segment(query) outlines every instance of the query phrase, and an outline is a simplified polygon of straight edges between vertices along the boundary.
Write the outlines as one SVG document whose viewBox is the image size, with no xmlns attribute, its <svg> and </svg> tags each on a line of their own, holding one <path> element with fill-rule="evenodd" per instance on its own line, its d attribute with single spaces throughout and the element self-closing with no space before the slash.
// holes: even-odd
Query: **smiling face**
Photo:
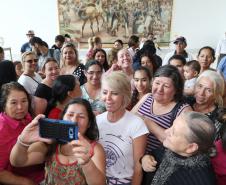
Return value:
<svg viewBox="0 0 226 185">
<path fill-rule="evenodd" d="M 94 86 L 100 86 L 101 82 L 102 71 L 99 65 L 91 65 L 87 71 L 86 70 L 85 74 L 87 78 L 87 82 Z"/>
<path fill-rule="evenodd" d="M 210 49 L 202 49 L 200 53 L 197 58 L 202 70 L 202 71 L 208 69 L 213 62 L 214 62 L 214 58 L 213 57 Z"/>
<path fill-rule="evenodd" d="M 124 49 L 122 51 L 121 49 L 118 53 L 118 63 L 117 63 L 122 69 L 131 68 L 132 68 L 132 59 L 128 50 Z"/>
<path fill-rule="evenodd" d="M 123 102 L 124 98 L 123 95 L 111 88 L 107 83 L 103 83 L 102 86 L 102 99 L 105 103 L 106 109 L 109 113 L 110 112 L 114 113 L 122 110 L 123 108 L 124 110 L 124 106 Z"/>
<path fill-rule="evenodd" d="M 203 77 L 196 83 L 195 87 L 195 91 L 194 95 L 196 100 L 196 103 L 199 105 L 207 105 L 211 106 L 213 105 L 215 101 L 214 90 L 214 85 L 212 81 L 210 81 L 207 77 Z"/>
<path fill-rule="evenodd" d="M 147 93 L 150 89 L 150 82 L 149 78 L 147 74 L 144 70 L 137 70 L 134 74 L 134 85 L 138 92 L 143 94 Z"/>
<path fill-rule="evenodd" d="M 71 65 L 76 63 L 77 59 L 76 53 L 74 49 L 75 48 L 69 47 L 65 47 L 62 52 L 62 57 L 64 61 L 64 64 L 67 65 Z"/>
<path fill-rule="evenodd" d="M 46 78 L 52 80 L 50 81 L 54 81 L 59 75 L 60 70 L 58 64 L 54 61 L 49 61 L 49 62 L 45 64 L 44 73 L 46 76 Z"/>
<path fill-rule="evenodd" d="M 87 111 L 85 107 L 86 106 L 84 106 L 80 104 L 72 104 L 68 106 L 67 110 L 64 115 L 63 119 L 66 120 L 78 123 L 79 131 L 82 135 L 85 135 L 85 133 L 89 126 L 89 119 Z"/>
<path fill-rule="evenodd" d="M 95 55 L 94 59 L 95 57 L 95 60 L 99 61 L 102 65 L 103 65 L 105 61 L 106 60 L 105 55 L 102 51 L 98 51 Z"/>
<path fill-rule="evenodd" d="M 29 104 L 27 94 L 26 96 L 25 92 L 17 90 L 11 90 L 11 91 L 7 98 L 4 110 L 5 113 L 10 117 L 17 120 L 21 120 L 24 119 L 24 118 L 28 112 L 28 108 Z"/>
<path fill-rule="evenodd" d="M 173 84 L 172 79 L 167 77 L 155 77 L 153 81 L 152 88 L 152 93 L 155 100 L 161 103 L 168 103 L 174 100 L 174 96 L 176 92 L 175 93 L 175 88 Z"/>
<path fill-rule="evenodd" d="M 27 73 L 34 73 L 36 71 L 37 67 L 38 61 L 37 57 L 33 54 L 28 54 L 30 55 L 25 56 L 24 61 L 24 72 Z"/>
</svg>

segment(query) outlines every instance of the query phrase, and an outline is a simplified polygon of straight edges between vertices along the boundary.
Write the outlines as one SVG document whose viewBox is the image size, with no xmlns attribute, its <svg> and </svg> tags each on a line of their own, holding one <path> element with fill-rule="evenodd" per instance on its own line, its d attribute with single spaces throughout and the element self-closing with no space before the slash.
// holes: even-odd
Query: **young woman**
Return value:
<svg viewBox="0 0 226 185">
<path fill-rule="evenodd" d="M 10 160 L 14 166 L 28 166 L 45 162 L 45 167 L 46 171 L 45 182 L 46 185 L 60 185 L 65 184 L 88 185 L 105 185 L 105 158 L 104 151 L 101 145 L 97 142 L 99 135 L 98 129 L 96 123 L 95 116 L 88 101 L 81 99 L 75 99 L 67 104 L 62 113 L 62 119 L 78 123 L 79 130 L 78 139 L 67 143 L 62 144 L 57 142 L 51 145 L 47 144 L 48 140 L 39 137 L 39 126 L 38 120 L 44 116 L 39 114 L 24 130 L 18 138 L 18 141 L 15 145 L 11 153 Z"/>
<path fill-rule="evenodd" d="M 41 114 L 45 113 L 46 107 L 47 109 L 47 105 L 50 100 L 52 96 L 52 86 L 55 79 L 56 79 L 59 74 L 59 67 L 57 61 L 53 58 L 47 58 L 44 65 L 42 69 L 42 73 L 45 74 L 45 78 L 38 86 L 34 95 L 34 111 L 35 115 Z"/>
<path fill-rule="evenodd" d="M 61 67 L 60 74 L 62 75 L 67 74 L 71 74 L 78 78 L 80 85 L 82 85 L 86 82 L 86 78 L 84 74 L 84 65 L 79 62 L 78 56 L 78 52 L 74 44 L 72 43 L 65 43 L 62 48 L 61 51 Z"/>
<path fill-rule="evenodd" d="M 107 55 L 104 49 L 98 49 L 94 50 L 93 58 L 98 61 L 100 62 L 100 63 L 103 67 L 104 71 L 106 71 L 110 68 L 109 67 L 107 59 Z"/>
<path fill-rule="evenodd" d="M 86 99 L 91 103 L 92 109 L 93 110 L 95 114 L 99 114 L 105 111 L 106 110 L 105 107 L 104 103 L 101 99 L 100 94 L 101 96 L 101 79 L 103 68 L 103 66 L 98 61 L 94 60 L 87 62 L 85 66 L 85 73 L 87 80 L 87 82 L 83 85 L 81 86 L 82 94 L 82 98 Z"/>
<path fill-rule="evenodd" d="M 132 93 L 131 103 L 127 109 L 130 110 L 134 107 L 137 103 L 145 94 L 150 93 L 151 89 L 151 82 L 152 76 L 149 69 L 145 67 L 140 67 L 136 69 L 134 73 L 133 82 L 135 88 Z"/>
</svg>

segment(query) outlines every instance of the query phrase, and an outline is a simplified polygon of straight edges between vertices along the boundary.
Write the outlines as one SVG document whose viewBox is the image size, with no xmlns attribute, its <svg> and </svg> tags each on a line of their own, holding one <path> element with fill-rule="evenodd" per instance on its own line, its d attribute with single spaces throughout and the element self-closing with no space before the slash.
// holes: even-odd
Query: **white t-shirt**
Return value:
<svg viewBox="0 0 226 185">
<path fill-rule="evenodd" d="M 149 133 L 148 129 L 142 119 L 135 115 L 127 111 L 126 111 L 122 118 L 116 122 L 112 123 L 107 120 L 107 111 L 97 116 L 97 122 L 100 134 L 99 141 L 104 148 L 106 156 L 106 172 L 107 177 L 113 177 L 121 179 L 128 178 L 132 178 L 133 173 L 134 171 L 133 146 L 132 144 L 134 139 L 145 134 Z"/>
<path fill-rule="evenodd" d="M 35 72 L 35 76 L 31 78 L 31 77 L 28 76 L 23 74 L 19 77 L 18 82 L 22 85 L 23 85 L 25 89 L 26 89 L 29 94 L 33 96 L 37 88 L 39 83 L 41 83 L 42 79 L 40 75 L 36 73 Z"/>
</svg>

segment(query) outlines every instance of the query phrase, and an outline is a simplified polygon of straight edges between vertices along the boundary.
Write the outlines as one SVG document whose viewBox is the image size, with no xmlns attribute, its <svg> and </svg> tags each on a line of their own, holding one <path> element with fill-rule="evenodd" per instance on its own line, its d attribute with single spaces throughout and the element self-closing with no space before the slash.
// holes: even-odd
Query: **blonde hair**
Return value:
<svg viewBox="0 0 226 185">
<path fill-rule="evenodd" d="M 25 59 L 28 55 L 34 55 L 36 58 L 36 53 L 33 51 L 27 51 L 23 53 L 21 57 L 21 62 L 23 67 L 24 67 Z"/>
<path fill-rule="evenodd" d="M 130 81 L 127 75 L 121 71 L 114 71 L 109 74 L 110 75 L 105 76 L 102 79 L 102 86 L 103 88 L 103 84 L 107 84 L 110 88 L 122 95 L 123 95 L 124 99 L 124 100 L 123 104 L 124 108 L 128 106 L 130 102 L 131 98 L 131 86 Z"/>
<path fill-rule="evenodd" d="M 102 42 L 100 37 L 96 36 L 88 38 L 88 41 L 89 47 L 93 48 L 96 44 L 98 44 Z"/>
<path fill-rule="evenodd" d="M 196 84 L 199 82 L 202 77 L 207 77 L 209 81 L 211 81 L 212 82 L 214 87 L 213 92 L 214 92 L 215 102 L 218 106 L 222 107 L 223 105 L 223 98 L 222 98 L 224 94 L 225 82 L 223 77 L 222 76 L 222 75 L 215 71 L 211 70 L 205 70 L 205 71 L 201 73 L 197 79 Z"/>
<path fill-rule="evenodd" d="M 60 67 L 64 67 L 65 65 L 65 63 L 63 59 L 63 50 L 66 48 L 72 48 L 74 50 L 76 57 L 75 61 L 77 65 L 79 62 L 78 50 L 77 50 L 75 45 L 71 42 L 67 42 L 65 43 L 64 44 L 61 49 L 61 58 Z"/>
</svg>

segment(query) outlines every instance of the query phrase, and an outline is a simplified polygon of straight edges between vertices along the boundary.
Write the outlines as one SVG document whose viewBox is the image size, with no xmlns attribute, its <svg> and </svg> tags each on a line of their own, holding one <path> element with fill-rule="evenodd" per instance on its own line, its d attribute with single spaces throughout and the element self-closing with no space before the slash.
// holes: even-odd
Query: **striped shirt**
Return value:
<svg viewBox="0 0 226 185">
<path fill-rule="evenodd" d="M 150 95 L 143 103 L 138 110 L 139 113 L 147 117 L 156 123 L 156 124 L 165 129 L 169 128 L 172 124 L 174 120 L 173 121 L 174 113 L 174 108 L 169 112 L 165 114 L 159 115 L 155 115 L 153 112 L 153 106 L 154 100 L 152 95 Z M 163 144 L 151 133 L 149 133 L 147 140 L 146 152 L 150 152 L 152 150 L 157 148 Z M 189 106 L 188 104 L 184 103 L 185 104 L 181 104 L 176 111 L 177 111 L 177 116 L 181 113 L 183 109 Z"/>
</svg>

